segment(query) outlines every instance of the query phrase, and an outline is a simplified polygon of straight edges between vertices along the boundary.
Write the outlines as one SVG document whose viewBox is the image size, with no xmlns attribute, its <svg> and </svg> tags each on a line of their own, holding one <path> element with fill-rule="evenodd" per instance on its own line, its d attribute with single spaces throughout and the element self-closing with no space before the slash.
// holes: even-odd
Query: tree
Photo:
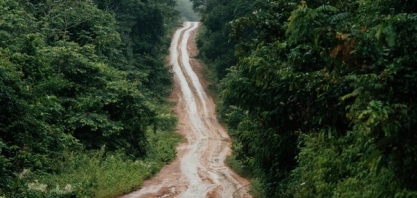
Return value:
<svg viewBox="0 0 417 198">
<path fill-rule="evenodd" d="M 30 197 L 27 181 L 18 174 L 32 171 L 42 175 L 49 174 L 59 174 L 64 170 L 60 165 L 66 160 L 61 157 L 66 153 L 76 153 L 80 155 L 99 150 L 110 152 L 114 151 L 127 158 L 136 159 L 146 157 L 149 147 L 145 132 L 152 129 L 156 130 L 164 123 L 163 129 L 173 128 L 173 116 L 160 116 L 164 111 L 164 95 L 171 84 L 168 68 L 164 64 L 164 57 L 167 51 L 164 47 L 168 41 L 167 35 L 177 19 L 172 0 L 158 1 L 99 1 L 79 0 L 58 2 L 49 0 L 17 1 L 6 0 L 0 2 L 0 79 L 0 101 L 3 105 L 0 109 L 0 195 Z"/>
<path fill-rule="evenodd" d="M 415 96 L 414 71 L 411 66 L 416 61 L 413 55 L 416 48 L 414 38 L 406 35 L 415 35 L 415 9 L 411 9 L 415 2 L 367 1 L 359 3 L 351 1 L 307 1 L 297 2 L 280 0 L 269 2 L 268 7 L 261 12 L 254 9 L 251 14 L 234 18 L 230 25 L 231 40 L 237 44 L 233 50 L 237 58 L 236 66 L 232 67 L 222 82 L 223 106 L 232 135 L 235 139 L 234 150 L 240 160 L 260 177 L 268 197 L 350 197 L 401 196 L 414 195 L 415 187 L 408 185 L 415 182 L 416 174 L 407 168 L 415 167 L 415 146 L 416 138 L 408 131 L 414 124 L 415 107 L 411 102 Z M 208 22 L 208 27 L 215 23 Z"/>
</svg>

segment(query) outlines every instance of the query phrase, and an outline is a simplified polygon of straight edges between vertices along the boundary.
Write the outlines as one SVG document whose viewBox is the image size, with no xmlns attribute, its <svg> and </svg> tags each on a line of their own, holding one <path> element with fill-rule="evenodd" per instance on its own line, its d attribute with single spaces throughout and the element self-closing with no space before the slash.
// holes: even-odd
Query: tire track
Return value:
<svg viewBox="0 0 417 198">
<path fill-rule="evenodd" d="M 138 191 L 128 195 L 123 198 L 144 197 L 179 197 L 192 198 L 215 197 L 227 198 L 236 197 L 251 197 L 247 192 L 248 181 L 240 177 L 225 165 L 224 161 L 231 151 L 230 146 L 230 139 L 225 129 L 221 126 L 216 117 L 215 112 L 215 106 L 211 97 L 205 91 L 201 82 L 190 63 L 189 50 L 188 52 L 190 34 L 195 32 L 199 25 L 199 22 L 185 22 L 182 28 L 178 29 L 174 35 L 170 48 L 171 56 L 171 62 L 179 97 L 177 107 L 177 111 L 180 123 L 179 132 L 185 136 L 187 142 L 179 146 L 178 151 L 178 158 L 171 164 L 167 166 L 155 177 L 145 182 L 143 188 Z"/>
</svg>

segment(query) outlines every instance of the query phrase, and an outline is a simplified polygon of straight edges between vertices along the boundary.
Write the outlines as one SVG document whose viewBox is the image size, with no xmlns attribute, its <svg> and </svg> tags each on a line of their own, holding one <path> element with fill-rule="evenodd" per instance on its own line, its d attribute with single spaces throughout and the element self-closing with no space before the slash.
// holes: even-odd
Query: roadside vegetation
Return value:
<svg viewBox="0 0 417 198">
<path fill-rule="evenodd" d="M 223 102 L 218 110 L 225 121 L 233 138 L 234 156 L 227 162 L 245 175 L 253 178 L 252 194 L 256 197 L 417 197 L 417 136 L 413 131 L 417 126 L 417 107 L 414 102 L 417 97 L 417 68 L 417 5 L 415 1 L 368 0 L 360 1 L 331 1 L 311 0 L 303 1 L 281 0 L 193 0 L 195 9 L 201 13 L 204 29 L 198 39 L 201 58 L 205 60 L 206 64 L 217 72 Z"/>
<path fill-rule="evenodd" d="M 113 197 L 139 188 L 143 180 L 158 172 L 163 165 L 175 158 L 175 145 L 180 139 L 174 132 L 177 121 L 171 111 L 171 106 L 165 100 L 169 93 L 172 84 L 171 75 L 165 64 L 165 59 L 169 49 L 171 34 L 178 24 L 180 14 L 174 9 L 176 1 L 172 0 L 77 0 L 71 1 L 27 0 L 1 0 L 0 5 L 0 184 L 0 197 Z"/>
</svg>

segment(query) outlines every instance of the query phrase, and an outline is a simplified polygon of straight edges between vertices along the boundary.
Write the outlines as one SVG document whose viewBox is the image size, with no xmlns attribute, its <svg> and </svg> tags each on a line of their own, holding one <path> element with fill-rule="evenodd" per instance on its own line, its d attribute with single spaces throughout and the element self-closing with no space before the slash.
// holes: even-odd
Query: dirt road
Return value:
<svg viewBox="0 0 417 198">
<path fill-rule="evenodd" d="M 225 165 L 224 161 L 231 151 L 230 146 L 230 139 L 225 129 L 221 126 L 216 117 L 215 110 L 215 106 L 212 99 L 205 91 L 206 84 L 201 77 L 201 64 L 193 58 L 197 52 L 195 45 L 195 36 L 198 29 L 199 23 L 195 22 L 185 22 L 182 28 L 178 29 L 174 35 L 171 45 L 170 54 L 172 67 L 175 77 L 175 87 L 171 96 L 172 100 L 177 102 L 176 110 L 179 120 L 178 132 L 185 137 L 186 142 L 181 144 L 178 148 L 178 155 L 176 160 L 163 168 L 161 172 L 153 178 L 144 182 L 143 187 L 139 190 L 123 197 L 123 198 L 152 197 L 159 197 L 163 198 L 170 197 L 199 198 L 216 198 L 251 197 L 247 192 L 248 181 L 235 173 Z"/>
</svg>

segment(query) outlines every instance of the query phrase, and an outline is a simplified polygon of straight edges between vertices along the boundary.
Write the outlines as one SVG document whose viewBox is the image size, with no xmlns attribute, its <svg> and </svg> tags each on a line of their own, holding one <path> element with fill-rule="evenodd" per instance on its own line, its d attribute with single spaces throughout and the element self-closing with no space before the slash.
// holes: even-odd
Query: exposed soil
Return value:
<svg viewBox="0 0 417 198">
<path fill-rule="evenodd" d="M 124 198 L 136 198 L 140 197 L 153 198 L 181 197 L 190 198 L 224 198 L 241 197 L 247 198 L 251 197 L 247 192 L 249 184 L 247 180 L 239 176 L 226 166 L 224 161 L 231 151 L 230 146 L 231 144 L 229 136 L 226 131 L 217 120 L 215 112 L 215 106 L 211 96 L 207 94 L 206 89 L 208 84 L 201 78 L 202 66 L 194 57 L 197 53 L 197 49 L 195 43 L 195 37 L 198 30 L 199 23 L 195 22 L 185 22 L 181 28 L 176 31 L 171 44 L 171 58 L 172 70 L 174 74 L 175 85 L 171 95 L 170 100 L 177 103 L 175 110 L 179 119 L 178 132 L 182 135 L 186 141 L 178 146 L 177 158 L 170 164 L 166 166 L 154 177 L 144 182 L 143 187 L 137 191 L 122 197 Z"/>
</svg>

